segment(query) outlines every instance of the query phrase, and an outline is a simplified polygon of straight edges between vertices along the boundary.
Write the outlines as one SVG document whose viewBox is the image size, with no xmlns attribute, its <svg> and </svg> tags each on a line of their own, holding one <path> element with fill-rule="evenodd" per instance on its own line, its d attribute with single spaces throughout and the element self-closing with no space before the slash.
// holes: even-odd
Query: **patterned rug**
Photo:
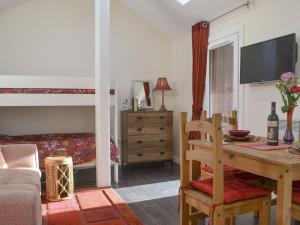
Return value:
<svg viewBox="0 0 300 225">
<path fill-rule="evenodd" d="M 96 189 L 77 192 L 73 198 L 68 200 L 57 202 L 50 202 L 42 204 L 43 210 L 43 225 L 144 225 L 140 220 L 127 205 L 119 195 L 111 188 L 107 188 L 105 189 Z"/>
</svg>

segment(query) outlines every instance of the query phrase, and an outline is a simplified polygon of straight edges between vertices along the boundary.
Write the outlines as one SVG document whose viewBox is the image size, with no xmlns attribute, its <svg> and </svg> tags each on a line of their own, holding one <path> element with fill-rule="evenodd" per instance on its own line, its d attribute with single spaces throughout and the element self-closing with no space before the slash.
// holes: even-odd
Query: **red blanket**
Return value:
<svg viewBox="0 0 300 225">
<path fill-rule="evenodd" d="M 68 134 L 54 134 L 32 135 L 13 136 L 1 135 L 0 138 L 0 145 L 11 144 L 22 144 L 26 143 L 31 144 L 36 144 L 39 152 L 40 167 L 44 169 L 44 162 L 45 158 L 49 156 L 60 155 L 67 155 L 72 156 L 74 165 L 82 164 L 93 161 L 96 157 L 96 149 L 95 134 L 91 133 L 72 133 Z M 115 162 L 119 162 L 119 152 L 115 143 L 111 140 L 111 159 Z"/>
</svg>

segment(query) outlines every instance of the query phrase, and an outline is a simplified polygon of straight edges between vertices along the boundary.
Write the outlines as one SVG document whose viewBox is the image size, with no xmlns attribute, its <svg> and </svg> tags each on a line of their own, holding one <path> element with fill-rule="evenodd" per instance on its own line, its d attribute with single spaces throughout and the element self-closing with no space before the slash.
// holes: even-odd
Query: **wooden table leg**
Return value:
<svg viewBox="0 0 300 225">
<path fill-rule="evenodd" d="M 292 177 L 291 172 L 289 169 L 285 168 L 281 171 L 279 179 L 277 182 L 277 202 L 276 221 L 276 225 L 289 225 L 291 220 L 291 206 L 292 186 Z"/>
</svg>

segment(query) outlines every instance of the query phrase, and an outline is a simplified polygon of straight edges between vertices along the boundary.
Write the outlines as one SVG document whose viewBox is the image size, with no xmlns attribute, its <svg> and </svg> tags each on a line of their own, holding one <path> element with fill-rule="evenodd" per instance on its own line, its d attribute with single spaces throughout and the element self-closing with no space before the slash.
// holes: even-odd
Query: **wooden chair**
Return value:
<svg viewBox="0 0 300 225">
<path fill-rule="evenodd" d="M 293 201 L 292 204 L 291 215 L 295 220 L 300 221 L 300 181 L 295 181 L 297 182 L 293 182 L 293 186 L 292 201 Z M 298 142 L 300 142 L 300 120 L 298 123 L 298 129 L 299 127 L 298 133 L 299 131 L 298 138 Z"/>
<path fill-rule="evenodd" d="M 236 110 L 232 110 L 231 115 L 232 116 L 227 117 L 223 115 L 222 116 L 221 120 L 223 120 L 220 122 L 227 121 L 230 126 L 231 126 L 231 129 L 238 129 L 238 112 Z M 212 119 L 207 117 L 207 112 L 208 111 L 204 110 L 201 115 L 201 120 L 207 119 L 210 120 Z"/>
<path fill-rule="evenodd" d="M 181 113 L 180 130 L 180 221 L 180 225 L 193 225 L 197 224 L 197 220 L 206 217 L 210 217 L 212 225 L 235 224 L 231 219 L 238 215 L 250 212 L 260 211 L 259 225 L 268 225 L 269 223 L 271 198 L 270 194 L 271 190 L 254 186 L 250 184 L 244 183 L 238 180 L 224 180 L 223 155 L 223 136 L 221 126 L 221 114 L 214 114 L 212 118 L 212 123 L 205 121 L 197 121 L 187 122 L 187 113 Z M 197 180 L 200 172 L 197 164 L 202 163 L 212 166 L 214 175 L 212 179 L 201 181 Z M 192 131 L 199 131 L 208 134 L 213 138 L 211 143 L 202 140 L 188 141 L 188 134 Z M 235 190 L 239 190 L 235 194 L 235 200 L 230 199 L 229 192 L 232 194 Z M 252 193 L 252 196 L 237 196 L 242 193 Z M 230 185 L 234 183 L 234 189 Z"/>
<path fill-rule="evenodd" d="M 238 129 L 238 124 L 237 111 L 233 110 L 231 113 L 231 116 L 229 117 L 222 116 L 222 121 L 227 121 L 228 123 L 231 127 L 231 129 Z M 201 168 L 201 178 L 203 179 L 207 179 L 212 178 L 213 175 L 212 168 L 207 166 L 208 165 L 202 165 Z M 207 118 L 207 111 L 203 111 L 201 115 L 201 120 L 206 120 L 210 121 L 213 119 L 211 118 Z M 236 170 L 232 168 L 226 166 L 224 167 L 225 173 L 230 172 L 235 172 Z M 206 135 L 202 135 L 202 137 L 206 138 Z"/>
<path fill-rule="evenodd" d="M 293 187 L 292 200 L 292 204 L 291 215 L 295 220 L 300 221 L 300 185 L 299 181 L 295 182 L 294 181 Z M 297 186 L 299 187 L 296 187 Z"/>
</svg>

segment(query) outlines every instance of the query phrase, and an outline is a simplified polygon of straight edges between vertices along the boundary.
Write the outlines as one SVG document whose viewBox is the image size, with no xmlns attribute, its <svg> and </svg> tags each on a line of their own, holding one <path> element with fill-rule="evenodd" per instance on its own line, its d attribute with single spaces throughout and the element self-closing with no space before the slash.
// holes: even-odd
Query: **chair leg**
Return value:
<svg viewBox="0 0 300 225">
<path fill-rule="evenodd" d="M 194 218 L 189 221 L 189 225 L 198 225 L 198 219 L 196 218 Z"/>
<path fill-rule="evenodd" d="M 226 218 L 225 223 L 225 225 L 235 225 L 235 217 L 229 217 L 231 218 Z"/>
<path fill-rule="evenodd" d="M 180 225 L 189 225 L 189 206 L 184 200 L 183 193 L 181 193 L 180 198 Z"/>
<path fill-rule="evenodd" d="M 225 221 L 224 212 L 223 206 L 218 206 L 220 207 L 216 207 L 216 208 L 213 215 L 213 224 L 210 225 L 225 225 Z"/>
<path fill-rule="evenodd" d="M 270 223 L 271 207 L 271 199 L 267 199 L 263 201 L 262 200 L 262 205 L 260 210 L 259 211 L 259 225 L 269 225 Z"/>
<path fill-rule="evenodd" d="M 198 223 L 198 218 L 196 214 L 197 212 L 193 207 L 189 206 L 189 225 L 197 225 Z M 192 216 L 190 215 L 194 214 L 194 216 Z"/>
</svg>

